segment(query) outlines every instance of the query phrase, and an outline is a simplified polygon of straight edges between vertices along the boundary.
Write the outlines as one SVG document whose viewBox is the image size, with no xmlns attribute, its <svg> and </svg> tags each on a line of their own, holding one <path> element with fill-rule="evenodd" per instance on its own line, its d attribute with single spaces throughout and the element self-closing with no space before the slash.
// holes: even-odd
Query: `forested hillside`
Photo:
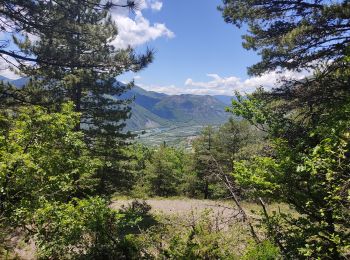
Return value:
<svg viewBox="0 0 350 260">
<path fill-rule="evenodd" d="M 219 125 L 227 121 L 230 115 L 225 110 L 226 104 L 216 97 L 207 95 L 203 96 L 199 95 L 167 95 L 155 92 L 146 91 L 136 86 L 122 96 L 122 98 L 134 98 L 134 102 L 132 110 L 131 117 L 127 122 L 127 130 L 138 130 L 162 127 L 166 127 L 180 125 Z M 231 98 L 223 95 L 222 99 L 231 99 Z"/>
<path fill-rule="evenodd" d="M 260 59 L 248 68 L 249 79 L 243 81 L 238 77 L 221 77 L 217 74 L 206 74 L 213 79 L 209 82 L 187 79 L 182 87 L 168 86 L 177 96 L 138 88 L 133 80 L 125 85 L 120 78 L 141 73 L 152 64 L 158 53 L 151 48 L 136 47 L 147 37 L 154 40 L 160 35 L 190 39 L 194 31 L 180 31 L 177 37 L 163 23 L 149 22 L 141 12 L 153 13 L 162 9 L 163 1 L 63 0 L 41 1 L 2 0 L 0 4 L 0 55 L 3 74 L 0 78 L 0 259 L 303 259 L 350 259 L 350 253 L 350 35 L 350 4 L 348 0 L 330 1 L 323 0 L 297 1 L 223 0 L 214 12 L 223 16 L 218 24 L 213 17 L 204 17 L 193 22 L 208 22 L 208 27 L 230 25 L 243 29 L 243 47 L 258 54 Z M 179 126 L 196 123 L 200 132 L 186 139 L 191 144 L 187 150 L 180 148 L 178 139 L 156 143 L 150 134 L 143 137 L 149 139 L 149 145 L 141 144 L 139 136 L 130 130 L 173 126 L 171 130 L 180 133 Z M 197 59 L 200 65 L 215 62 L 197 55 L 206 42 L 183 51 L 184 63 L 178 63 L 181 52 L 168 54 L 178 66 Z M 187 15 L 172 9 L 165 17 L 177 22 Z M 160 82 L 178 70 L 166 71 L 158 64 L 153 65 L 164 74 L 157 73 Z M 192 16 L 210 6 L 204 2 L 196 3 L 197 10 L 188 10 Z M 212 49 L 222 54 L 219 49 L 232 44 L 230 37 Z M 236 90 L 234 99 L 225 95 L 227 87 Z M 178 45 L 161 42 L 160 46 L 174 48 Z M 216 58 L 224 60 L 227 55 L 214 54 Z M 183 93 L 211 93 L 211 95 L 196 95 Z M 147 35 L 142 29 L 150 28 L 151 35 Z M 192 23 L 179 28 L 191 29 Z M 12 81 L 5 75 L 17 75 Z M 273 86 L 265 84 L 273 78 Z M 185 7 L 194 7 L 189 0 Z"/>
</svg>

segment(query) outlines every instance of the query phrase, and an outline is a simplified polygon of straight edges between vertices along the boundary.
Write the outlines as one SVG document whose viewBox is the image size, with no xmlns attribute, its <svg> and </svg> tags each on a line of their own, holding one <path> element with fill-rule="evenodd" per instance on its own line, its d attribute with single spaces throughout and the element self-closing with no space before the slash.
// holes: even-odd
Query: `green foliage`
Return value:
<svg viewBox="0 0 350 260">
<path fill-rule="evenodd" d="M 145 171 L 145 179 L 149 194 L 156 196 L 161 196 L 165 197 L 179 195 L 181 194 L 181 184 L 185 175 L 185 154 L 181 151 L 170 147 L 160 146 L 152 155 L 150 159 L 146 164 Z"/>
<path fill-rule="evenodd" d="M 247 49 L 257 51 L 262 56 L 262 60 L 249 68 L 249 74 L 261 74 L 267 71 L 272 71 L 278 69 L 294 69 L 317 68 L 322 63 L 332 61 L 334 67 L 342 67 L 342 57 L 346 52 L 349 44 L 350 38 L 348 34 L 349 29 L 348 22 L 350 18 L 350 6 L 348 0 L 332 1 L 323 0 L 279 1 L 239 0 L 223 0 L 223 5 L 219 8 L 226 22 L 231 23 L 239 27 L 246 23 L 249 27 L 248 34 L 243 36 L 244 41 L 243 46 Z"/>
<path fill-rule="evenodd" d="M 246 235 L 239 224 L 234 227 L 228 227 L 227 230 L 219 228 L 215 223 L 212 212 L 208 211 L 198 216 L 174 217 L 169 219 L 165 217 L 160 217 L 158 225 L 148 230 L 138 238 L 139 245 L 144 249 L 144 253 L 148 255 L 148 259 L 239 259 L 245 245 L 242 242 Z"/>
<path fill-rule="evenodd" d="M 211 127 L 204 128 L 201 134 L 193 143 L 193 152 L 186 152 L 176 148 L 164 146 L 152 149 L 136 143 L 126 149 L 129 157 L 132 158 L 127 165 L 133 177 L 129 176 L 126 187 L 132 186 L 131 196 L 143 198 L 149 196 L 185 196 L 201 198 L 222 198 L 227 196 L 227 190 L 219 180 L 217 174 L 222 171 L 226 174 L 230 174 L 233 166 L 233 160 L 236 158 L 248 158 L 256 154 L 264 154 L 263 149 L 265 147 L 264 136 L 260 131 L 253 127 L 246 121 L 238 121 L 231 119 L 217 130 Z"/>
<path fill-rule="evenodd" d="M 193 170 L 196 174 L 196 189 L 203 193 L 205 198 L 221 198 L 227 195 L 227 190 L 219 180 L 218 174 L 223 173 L 229 175 L 232 171 L 234 159 L 253 157 L 256 154 L 263 154 L 263 147 L 265 146 L 263 133 L 254 127 L 250 125 L 248 121 L 240 120 L 235 120 L 231 118 L 228 122 L 223 125 L 218 129 L 214 129 L 210 127 L 205 128 L 200 136 L 195 141 L 193 145 L 194 150 L 193 159 Z"/>
<path fill-rule="evenodd" d="M 35 212 L 33 219 L 35 224 L 39 258 L 46 259 L 134 259 L 139 258 L 137 250 L 129 240 L 132 235 L 131 229 L 136 227 L 142 221 L 144 216 L 148 215 L 149 206 L 143 204 L 135 203 L 129 208 L 125 208 L 119 212 L 114 211 L 109 208 L 107 201 L 97 197 L 80 200 L 76 199 L 69 203 L 44 203 L 42 208 Z"/>
<path fill-rule="evenodd" d="M 27 36 L 27 33 L 41 38 L 45 38 L 54 35 L 59 35 L 62 37 L 76 35 L 82 31 L 86 34 L 91 32 L 86 26 L 76 23 L 72 24 L 62 12 L 71 13 L 77 12 L 77 10 L 69 9 L 65 7 L 89 7 L 93 10 L 108 13 L 113 8 L 126 8 L 131 10 L 136 7 L 136 3 L 131 0 L 124 4 L 117 4 L 110 1 L 73 0 L 36 1 L 8 0 L 0 3 L 1 9 L 1 15 L 0 32 L 18 36 L 18 32 Z M 29 56 L 27 52 L 19 50 L 14 51 L 8 48 L 13 44 L 5 44 L 0 47 L 1 53 L 16 59 L 20 62 L 29 61 L 37 64 L 42 64 L 64 68 L 66 66 L 76 61 L 72 60 L 68 53 L 58 59 L 46 59 L 42 56 L 37 57 Z M 95 53 L 84 53 L 86 57 L 95 55 Z M 90 39 L 86 38 L 83 44 L 89 44 Z M 55 53 L 59 52 L 59 49 L 54 49 Z M 101 35 L 107 32 L 105 31 L 99 34 Z M 76 63 L 77 67 L 83 67 L 81 66 Z"/>
<path fill-rule="evenodd" d="M 130 158 L 124 166 L 130 174 L 124 176 L 126 183 L 124 184 L 125 190 L 122 194 L 130 195 L 135 198 L 145 198 L 148 194 L 148 185 L 146 185 L 146 180 L 145 171 L 146 165 L 150 160 L 154 152 L 154 150 L 142 144 L 138 143 L 133 143 L 132 145 L 128 146 L 125 150 L 127 157 Z M 121 191 L 116 191 L 119 193 Z"/>
<path fill-rule="evenodd" d="M 116 82 L 116 76 L 130 70 L 136 72 L 147 66 L 152 60 L 152 52 L 148 51 L 143 55 L 136 55 L 131 48 L 116 50 L 112 43 L 117 35 L 116 25 L 111 18 L 110 8 L 132 8 L 136 5 L 132 0 L 125 4 L 113 4 L 109 1 L 90 0 L 48 1 L 19 1 L 13 0 L 1 3 L 1 31 L 13 32 L 13 44 L 0 48 L 1 53 L 17 59 L 16 72 L 29 78 L 27 85 L 22 88 L 16 88 L 8 84 L 0 84 L 0 107 L 0 225 L 1 241 L 11 237 L 14 230 L 35 240 L 39 246 L 39 255 L 43 258 L 65 259 L 74 258 L 107 259 L 128 258 L 132 248 L 122 234 L 141 221 L 142 217 L 136 213 L 126 212 L 118 214 L 108 208 L 108 201 L 88 196 L 98 193 L 109 195 L 125 184 L 131 185 L 125 180 L 130 173 L 125 165 L 128 158 L 125 149 L 130 133 L 123 132 L 124 122 L 130 115 L 129 101 L 119 97 L 133 84 L 126 85 Z M 31 41 L 28 34 L 36 36 L 37 41 Z"/>
<path fill-rule="evenodd" d="M 143 231 L 146 230 L 157 223 L 153 216 L 148 212 L 151 210 L 151 206 L 144 201 L 133 200 L 129 205 L 125 206 L 123 205 L 119 212 L 119 213 L 124 214 L 120 218 L 125 224 L 119 228 L 119 233 L 123 235 L 138 234 Z"/>
<path fill-rule="evenodd" d="M 256 157 L 250 160 L 243 160 L 235 162 L 233 167 L 234 171 L 233 175 L 235 180 L 241 187 L 245 189 L 246 193 L 250 193 L 254 197 L 258 196 L 262 196 L 266 197 L 268 194 L 272 194 L 277 195 L 280 188 L 280 183 L 276 180 L 280 177 L 280 172 L 277 164 L 273 158 L 267 157 Z"/>
<path fill-rule="evenodd" d="M 256 105 L 267 101 L 261 100 L 258 94 L 245 100 L 239 100 L 233 104 L 233 110 L 238 114 L 243 115 L 253 123 L 266 128 L 273 143 L 273 157 L 257 157 L 247 161 L 235 162 L 234 177 L 240 185 L 251 190 L 253 195 L 285 202 L 293 206 L 300 215 L 294 216 L 276 216 L 273 226 L 271 220 L 265 218 L 265 222 L 275 242 L 279 242 L 283 254 L 293 258 L 304 257 L 310 257 L 315 258 L 321 256 L 335 259 L 340 257 L 348 250 L 350 202 L 348 197 L 349 161 L 348 155 L 349 147 L 349 136 L 348 131 L 350 123 L 348 102 L 339 103 L 335 115 L 331 109 L 318 120 L 314 117 L 309 121 L 299 122 L 295 116 L 296 110 L 288 116 L 279 117 L 280 110 L 269 109 L 276 103 L 268 102 L 263 108 Z M 262 112 L 267 114 L 264 120 L 260 121 Z"/>
<path fill-rule="evenodd" d="M 244 36 L 244 47 L 248 49 L 259 50 L 263 60 L 249 69 L 250 74 L 261 74 L 268 71 L 284 69 L 299 70 L 313 68 L 313 75 L 300 80 L 284 80 L 274 89 L 268 92 L 258 89 L 255 93 L 244 98 L 238 94 L 237 100 L 232 103 L 231 112 L 248 120 L 257 127 L 267 132 L 270 143 L 270 154 L 257 156 L 246 160 L 235 162 L 234 175 L 238 183 L 249 190 L 253 196 L 262 196 L 269 199 L 281 201 L 290 205 L 299 213 L 295 215 L 286 215 L 280 212 L 268 217 L 265 211 L 263 222 L 267 228 L 267 233 L 271 241 L 278 245 L 283 255 L 288 258 L 333 259 L 344 259 L 349 249 L 350 212 L 349 189 L 349 104 L 350 98 L 348 88 L 350 79 L 348 53 L 349 33 L 350 29 L 347 25 L 349 17 L 349 1 L 261 1 L 253 0 L 243 1 L 225 0 L 221 9 L 226 22 L 240 26 L 246 22 L 250 28 L 249 34 Z"/>
<path fill-rule="evenodd" d="M 82 132 L 74 132 L 75 125 L 79 120 L 79 114 L 72 112 L 74 106 L 70 103 L 62 106 L 61 113 L 48 113 L 42 108 L 37 106 L 23 107 L 16 111 L 2 111 L 0 119 L 2 126 L 0 140 L 0 184 L 1 210 L 16 223 L 24 222 L 26 218 L 30 218 L 33 211 L 41 206 L 42 200 L 66 202 L 71 196 L 81 196 L 91 193 L 96 183 L 93 176 L 99 162 L 90 158 L 83 140 Z"/>
<path fill-rule="evenodd" d="M 242 259 L 247 260 L 271 260 L 282 259 L 282 257 L 280 253 L 279 248 L 274 245 L 274 244 L 267 240 L 266 240 L 258 244 L 252 244 L 247 248 L 245 253 Z"/>
<path fill-rule="evenodd" d="M 257 153 L 261 152 L 263 146 L 262 135 L 259 131 L 245 122 L 236 121 L 232 119 L 217 130 L 210 127 L 204 128 L 202 134 L 193 142 L 193 153 L 186 152 L 172 147 L 161 146 L 153 150 L 138 144 L 135 144 L 128 149 L 129 156 L 133 157 L 129 164 L 130 169 L 133 172 L 134 180 L 132 195 L 137 197 L 156 196 L 183 196 L 198 197 L 211 198 L 221 198 L 227 195 L 226 189 L 216 176 L 222 169 L 227 174 L 231 172 L 234 158 L 252 154 L 252 148 Z"/>
<path fill-rule="evenodd" d="M 218 182 L 217 174 L 219 170 L 215 162 L 215 159 L 212 154 L 213 150 L 214 129 L 210 125 L 202 130 L 201 135 L 194 141 L 193 146 L 194 153 L 193 156 L 193 167 L 196 174 L 196 189 L 200 191 L 204 196 L 205 200 L 212 196 L 212 191 L 210 188 L 217 184 Z"/>
<path fill-rule="evenodd" d="M 264 134 L 253 126 L 246 120 L 239 120 L 231 118 L 228 122 L 224 124 L 214 133 L 213 142 L 214 154 L 220 164 L 224 168 L 225 172 L 230 172 L 232 169 L 234 160 L 242 157 L 247 158 L 247 156 L 252 156 L 255 154 L 261 153 L 262 148 L 258 146 L 264 146 Z"/>
<path fill-rule="evenodd" d="M 39 258 L 46 259 L 110 259 L 129 258 L 139 259 L 139 248 L 134 244 L 133 239 L 141 230 L 148 228 L 156 223 L 149 213 L 150 208 L 147 204 L 135 202 L 130 206 L 115 212 L 108 207 L 108 201 L 95 197 L 84 198 L 93 193 L 97 183 L 94 179 L 95 172 L 99 165 L 99 161 L 90 157 L 82 133 L 75 131 L 76 124 L 79 120 L 79 114 L 73 111 L 72 103 L 63 105 L 60 112 L 49 113 L 43 107 L 33 106 L 20 108 L 16 111 L 2 111 L 1 118 L 0 158 L 1 218 L 0 229 L 3 254 L 6 255 L 11 249 L 11 241 L 8 241 L 14 231 L 18 232 L 25 231 L 21 235 L 27 236 L 35 241 Z"/>
</svg>

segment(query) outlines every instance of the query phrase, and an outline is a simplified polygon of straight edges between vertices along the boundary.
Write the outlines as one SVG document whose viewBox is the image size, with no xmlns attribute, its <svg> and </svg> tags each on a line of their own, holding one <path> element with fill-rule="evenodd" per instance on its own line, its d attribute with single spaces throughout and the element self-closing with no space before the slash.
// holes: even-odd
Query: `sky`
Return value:
<svg viewBox="0 0 350 260">
<path fill-rule="evenodd" d="M 116 47 L 123 48 L 130 45 L 140 54 L 148 47 L 155 51 L 155 59 L 147 68 L 137 74 L 129 73 L 120 76 L 118 80 L 125 82 L 135 79 L 135 84 L 145 89 L 170 94 L 233 95 L 235 90 L 245 93 L 252 93 L 259 85 L 270 89 L 281 75 L 274 72 L 258 77 L 248 77 L 246 68 L 261 60 L 257 53 L 245 50 L 242 46 L 242 35 L 246 33 L 246 28 L 239 29 L 230 24 L 226 24 L 217 8 L 221 4 L 221 0 L 138 0 L 138 9 L 133 13 L 119 9 L 112 10 L 112 17 L 118 25 L 119 34 L 113 43 Z M 285 72 L 282 76 L 299 78 L 303 76 L 293 72 Z M 0 74 L 12 78 L 16 77 L 9 70 L 1 70 Z M 116 0 L 120 2 L 125 2 L 125 0 Z"/>
<path fill-rule="evenodd" d="M 141 52 L 146 46 L 155 50 L 155 61 L 144 70 L 136 75 L 132 74 L 123 75 L 119 80 L 128 81 L 134 78 L 136 85 L 146 89 L 169 94 L 234 95 L 235 90 L 245 93 L 250 93 L 260 86 L 267 88 L 273 87 L 278 78 L 283 76 L 288 77 L 301 78 L 304 73 L 285 72 L 281 75 L 275 72 L 258 77 L 248 77 L 247 68 L 260 60 L 259 54 L 242 48 L 242 35 L 246 33 L 246 28 L 239 29 L 233 25 L 225 23 L 217 7 L 223 2 L 220 0 L 142 0 L 141 7 L 134 17 L 127 17 L 120 15 L 115 17 L 120 31 L 120 36 L 118 43 L 122 46 L 131 45 Z M 124 41 L 120 39 L 129 39 Z"/>
</svg>

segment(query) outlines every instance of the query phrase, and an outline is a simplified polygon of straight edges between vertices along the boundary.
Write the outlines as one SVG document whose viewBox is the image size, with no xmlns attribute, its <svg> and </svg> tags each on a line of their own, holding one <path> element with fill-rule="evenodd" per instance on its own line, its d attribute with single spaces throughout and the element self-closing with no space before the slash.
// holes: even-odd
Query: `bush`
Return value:
<svg viewBox="0 0 350 260">
<path fill-rule="evenodd" d="M 144 255 L 147 255 L 147 259 L 238 259 L 240 255 L 240 248 L 244 247 L 244 242 L 247 235 L 240 224 L 230 227 L 227 226 L 227 219 L 213 219 L 213 211 L 208 211 L 199 216 L 195 216 L 165 217 L 160 217 L 158 225 L 151 228 L 138 237 L 137 243 L 142 250 Z M 217 224 L 216 220 L 220 223 L 225 223 L 226 229 Z"/>
<path fill-rule="evenodd" d="M 247 249 L 242 259 L 245 260 L 269 260 L 282 259 L 279 248 L 277 247 L 268 240 L 266 240 L 259 244 L 251 244 Z"/>
<path fill-rule="evenodd" d="M 35 225 L 37 228 L 36 242 L 38 247 L 38 256 L 42 259 L 131 259 L 138 258 L 139 251 L 133 243 L 130 237 L 134 233 L 132 228 L 138 225 L 148 213 L 149 209 L 145 204 L 135 202 L 134 207 L 125 208 L 119 212 L 113 210 L 109 208 L 107 202 L 100 198 L 96 197 L 82 200 L 75 199 L 71 202 L 66 204 L 50 203 L 46 203 L 43 208 L 39 209 L 34 216 Z"/>
<path fill-rule="evenodd" d="M 25 221 L 30 220 L 35 209 L 41 207 L 43 198 L 47 200 L 65 202 L 74 197 L 92 193 L 97 182 L 94 175 L 99 162 L 91 157 L 84 142 L 82 133 L 73 131 L 79 120 L 79 114 L 74 112 L 72 103 L 62 105 L 61 112 L 48 113 L 44 108 L 37 106 L 19 108 L 16 113 L 0 113 L 0 123 L 7 126 L 0 129 L 0 205 L 2 217 L 14 227 L 21 225 L 26 225 Z"/>
</svg>

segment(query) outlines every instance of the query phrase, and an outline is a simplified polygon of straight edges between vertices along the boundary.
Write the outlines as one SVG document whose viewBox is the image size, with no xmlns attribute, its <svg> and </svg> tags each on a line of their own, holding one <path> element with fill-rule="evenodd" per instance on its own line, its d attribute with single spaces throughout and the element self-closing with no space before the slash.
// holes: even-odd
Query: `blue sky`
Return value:
<svg viewBox="0 0 350 260">
<path fill-rule="evenodd" d="M 211 73 L 217 73 L 223 76 L 228 76 L 235 75 L 244 78 L 246 77 L 246 67 L 252 64 L 258 60 L 258 56 L 254 53 L 243 49 L 241 42 L 241 35 L 246 31 L 238 29 L 231 25 L 225 23 L 222 18 L 220 12 L 215 8 L 222 2 L 218 0 L 164 0 L 162 9 L 158 12 L 150 11 L 145 12 L 145 16 L 152 22 L 162 22 L 176 35 L 172 38 L 163 37 L 146 44 L 156 49 L 156 54 L 154 63 L 140 75 L 144 78 L 145 82 L 149 84 L 174 84 L 179 85 L 183 84 L 187 78 L 192 78 L 196 80 L 207 80 L 206 74 Z"/>
<path fill-rule="evenodd" d="M 140 51 L 147 46 L 152 48 L 156 51 L 155 60 L 148 68 L 136 75 L 127 74 L 120 77 L 123 82 L 134 78 L 137 85 L 149 90 L 172 94 L 191 93 L 189 94 L 233 95 L 235 90 L 245 93 L 250 93 L 260 86 L 271 88 L 280 76 L 300 78 L 304 75 L 292 72 L 285 72 L 281 74 L 274 72 L 258 77 L 247 77 L 247 68 L 257 62 L 260 58 L 257 53 L 245 50 L 242 46 L 242 35 L 246 33 L 247 28 L 239 29 L 230 24 L 226 24 L 217 8 L 221 4 L 221 0 L 140 0 L 143 4 L 138 12 L 127 20 L 120 15 L 115 17 L 117 23 L 121 29 L 120 39 L 126 39 L 130 41 L 120 41 L 125 45 L 130 44 Z"/>
<path fill-rule="evenodd" d="M 216 74 L 222 78 L 233 77 L 237 77 L 243 80 L 247 78 L 247 67 L 257 62 L 259 58 L 256 53 L 243 49 L 241 35 L 245 33 L 245 29 L 239 29 L 223 21 L 221 14 L 216 8 L 222 2 L 218 0 L 162 0 L 162 8 L 158 11 L 151 8 L 146 8 L 142 11 L 142 15 L 152 23 L 163 23 L 174 35 L 170 37 L 164 35 L 152 41 L 147 42 L 141 47 L 148 46 L 156 50 L 155 61 L 146 69 L 136 76 L 136 82 L 141 85 L 149 89 L 160 90 L 164 90 L 168 87 L 187 88 L 185 84 L 186 80 L 191 79 L 195 82 L 207 82 L 212 79 L 206 74 Z M 130 75 L 120 78 L 124 80 L 130 79 Z"/>
<path fill-rule="evenodd" d="M 188 94 L 233 95 L 235 90 L 248 93 L 254 91 L 256 87 L 263 86 L 268 88 L 272 87 L 281 74 L 274 72 L 258 77 L 247 77 L 247 67 L 259 61 L 260 57 L 254 52 L 245 50 L 242 46 L 242 35 L 246 33 L 246 28 L 239 29 L 230 24 L 226 24 L 216 6 L 221 5 L 221 0 L 137 0 L 139 4 L 136 13 L 132 14 L 126 10 L 116 9 L 112 11 L 112 17 L 118 25 L 119 34 L 112 44 L 121 49 L 130 45 L 138 52 L 142 52 L 147 46 L 155 50 L 155 61 L 144 70 L 137 74 L 128 73 L 121 75 L 118 79 L 126 82 L 134 79 L 137 85 L 146 89 L 171 94 Z M 2 68 L 0 74 L 12 78 L 16 77 L 12 72 L 3 68 L 5 64 L 0 64 Z M 282 76 L 299 78 L 303 76 L 292 72 L 284 72 Z M 115 0 L 124 3 L 127 0 Z"/>
</svg>

